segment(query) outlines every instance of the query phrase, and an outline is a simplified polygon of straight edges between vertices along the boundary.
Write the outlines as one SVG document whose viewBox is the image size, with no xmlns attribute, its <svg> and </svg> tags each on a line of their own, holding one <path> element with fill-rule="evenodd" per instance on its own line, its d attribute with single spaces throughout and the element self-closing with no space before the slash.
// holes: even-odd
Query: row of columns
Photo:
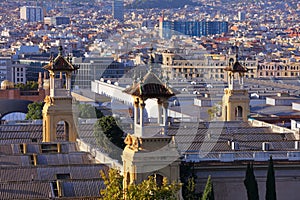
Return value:
<svg viewBox="0 0 300 200">
<path fill-rule="evenodd" d="M 136 98 L 134 102 L 134 124 L 135 134 L 140 135 L 138 136 L 143 136 L 143 134 L 144 130 L 143 130 L 145 123 L 145 109 L 146 103 L 145 105 L 145 100 L 140 98 Z M 164 127 L 164 132 L 166 132 L 168 115 L 168 101 L 166 100 L 162 100 L 158 99 L 158 117 L 157 124 Z"/>
<path fill-rule="evenodd" d="M 56 76 L 55 72 L 51 71 L 50 72 L 50 96 L 52 97 L 56 96 L 55 91 L 55 89 L 60 89 L 58 88 L 56 88 L 55 83 L 55 76 Z M 66 72 L 66 83 L 65 87 L 60 88 L 61 89 L 65 89 L 67 93 L 66 94 L 67 96 L 71 96 L 71 72 Z M 60 72 L 60 80 L 62 81 L 62 72 Z M 62 84 L 64 83 L 60 83 Z"/>
<path fill-rule="evenodd" d="M 232 72 L 231 71 L 228 75 L 228 88 L 232 90 L 234 89 L 234 73 Z M 241 90 L 242 89 L 244 88 L 244 74 L 241 74 L 240 72 L 238 79 Z"/>
</svg>

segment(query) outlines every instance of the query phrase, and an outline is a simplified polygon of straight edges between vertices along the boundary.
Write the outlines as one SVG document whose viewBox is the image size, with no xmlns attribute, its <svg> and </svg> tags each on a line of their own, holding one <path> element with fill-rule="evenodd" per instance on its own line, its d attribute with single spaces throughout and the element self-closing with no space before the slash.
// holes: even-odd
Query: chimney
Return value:
<svg viewBox="0 0 300 200">
<path fill-rule="evenodd" d="M 60 153 L 61 153 L 61 143 L 57 143 L 57 152 Z"/>
<path fill-rule="evenodd" d="M 63 189 L 61 181 L 58 180 L 56 181 L 58 193 L 58 197 L 62 197 L 63 195 Z"/>
<path fill-rule="evenodd" d="M 35 166 L 37 166 L 37 154 L 33 153 L 35 154 L 32 154 L 33 160 L 34 167 Z"/>
<path fill-rule="evenodd" d="M 270 149 L 270 143 L 268 142 L 263 142 L 262 145 L 262 150 L 265 151 L 269 151 Z"/>
<path fill-rule="evenodd" d="M 299 150 L 300 146 L 300 141 L 295 141 L 295 150 Z"/>
<path fill-rule="evenodd" d="M 23 143 L 23 154 L 27 154 L 27 144 L 25 143 Z"/>
<path fill-rule="evenodd" d="M 232 142 L 231 143 L 231 149 L 234 150 L 239 150 L 239 143 L 235 141 L 234 141 Z"/>
<path fill-rule="evenodd" d="M 204 96 L 206 98 L 210 98 L 210 94 L 209 93 L 205 93 Z"/>
</svg>

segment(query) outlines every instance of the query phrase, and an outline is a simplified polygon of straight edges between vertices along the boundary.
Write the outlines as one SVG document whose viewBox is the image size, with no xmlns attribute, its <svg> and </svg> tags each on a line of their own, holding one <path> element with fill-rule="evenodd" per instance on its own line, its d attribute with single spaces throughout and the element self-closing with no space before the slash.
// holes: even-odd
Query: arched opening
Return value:
<svg viewBox="0 0 300 200">
<path fill-rule="evenodd" d="M 59 121 L 56 126 L 56 140 L 61 141 L 69 141 L 69 129 L 70 131 L 69 123 L 66 121 Z"/>
<path fill-rule="evenodd" d="M 235 114 L 236 120 L 242 120 L 243 118 L 243 108 L 241 106 L 237 106 L 235 110 Z"/>
<path fill-rule="evenodd" d="M 165 177 L 157 173 L 154 173 L 154 174 L 150 176 L 154 177 L 155 183 L 156 181 L 157 186 L 162 186 L 163 182 L 163 178 Z"/>
<path fill-rule="evenodd" d="M 127 172 L 126 177 L 126 185 L 129 186 L 130 182 L 130 174 L 131 173 Z"/>
</svg>

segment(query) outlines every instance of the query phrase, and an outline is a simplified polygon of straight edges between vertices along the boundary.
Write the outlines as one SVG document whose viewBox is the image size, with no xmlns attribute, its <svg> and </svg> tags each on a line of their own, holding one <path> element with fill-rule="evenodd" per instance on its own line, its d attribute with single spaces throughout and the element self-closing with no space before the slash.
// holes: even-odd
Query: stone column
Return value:
<svg viewBox="0 0 300 200">
<path fill-rule="evenodd" d="M 55 96 L 55 73 L 51 71 L 50 72 L 50 96 L 53 97 Z"/>
<path fill-rule="evenodd" d="M 168 105 L 169 105 L 167 100 L 166 99 L 163 103 L 163 119 L 164 133 L 165 134 L 167 133 L 167 129 L 168 123 L 167 125 L 168 115 Z"/>
<path fill-rule="evenodd" d="M 138 123 L 138 111 L 139 103 L 138 98 L 134 103 L 134 125 L 137 125 Z"/>
<path fill-rule="evenodd" d="M 140 131 L 139 135 L 142 136 L 143 134 L 144 120 L 144 114 L 145 104 L 143 100 L 141 100 L 140 103 Z"/>
<path fill-rule="evenodd" d="M 66 84 L 67 96 L 71 96 L 71 74 L 72 73 L 68 72 L 66 74 Z"/>
<path fill-rule="evenodd" d="M 158 101 L 158 121 L 157 121 L 159 125 L 163 124 L 162 117 L 162 103 L 159 99 Z"/>
</svg>

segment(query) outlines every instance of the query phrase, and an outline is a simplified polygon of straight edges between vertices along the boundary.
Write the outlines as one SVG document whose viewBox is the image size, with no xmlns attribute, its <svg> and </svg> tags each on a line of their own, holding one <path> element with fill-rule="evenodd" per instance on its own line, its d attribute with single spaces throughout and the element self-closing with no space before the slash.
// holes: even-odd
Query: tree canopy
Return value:
<svg viewBox="0 0 300 200">
<path fill-rule="evenodd" d="M 26 115 L 26 120 L 31 120 L 42 119 L 42 111 L 44 103 L 42 102 L 35 102 L 28 105 L 28 111 Z"/>
<path fill-rule="evenodd" d="M 211 176 L 209 176 L 207 180 L 207 182 L 202 196 L 201 200 L 214 200 L 214 196 L 213 185 L 211 180 Z"/>
<path fill-rule="evenodd" d="M 99 118 L 103 117 L 103 116 L 102 112 L 93 106 L 89 104 L 78 104 L 78 117 L 83 118 Z"/>
<path fill-rule="evenodd" d="M 122 151 L 125 146 L 124 139 L 124 132 L 121 130 L 113 116 L 104 116 L 97 120 L 97 121 L 94 126 L 94 134 L 96 138 L 98 145 L 104 150 L 116 159 L 119 159 L 120 155 L 120 151 Z M 115 154 L 116 158 L 113 154 Z"/>
<path fill-rule="evenodd" d="M 185 200 L 199 200 L 199 197 L 202 196 L 198 193 L 196 193 L 196 185 L 195 181 L 197 178 L 197 177 L 194 172 L 195 171 L 194 167 L 194 163 L 182 163 L 180 166 L 180 177 L 182 184 L 183 182 L 182 190 L 182 194 Z"/>
<path fill-rule="evenodd" d="M 265 199 L 268 200 L 276 200 L 276 191 L 275 178 L 275 174 L 274 169 L 272 155 L 269 160 L 267 176 L 266 187 L 266 194 Z"/>
<path fill-rule="evenodd" d="M 15 88 L 19 88 L 21 90 L 37 90 L 38 88 L 38 83 L 35 81 L 27 81 L 26 84 L 22 83 L 17 83 L 15 86 Z"/>
<path fill-rule="evenodd" d="M 253 169 L 253 165 L 249 163 L 248 163 L 246 171 L 246 176 L 244 182 L 245 188 L 246 186 L 248 200 L 259 200 L 258 186 L 257 183 L 254 173 Z"/>
<path fill-rule="evenodd" d="M 130 185 L 126 191 L 123 191 L 122 181 L 123 179 L 118 170 L 114 169 L 110 169 L 108 173 L 102 171 L 100 172 L 106 186 L 106 188 L 100 191 L 101 199 L 106 200 L 117 200 L 124 199 L 124 195 L 126 194 L 126 198 L 132 200 L 157 200 L 155 199 L 164 200 L 172 200 L 177 199 L 178 192 L 181 188 L 181 184 L 174 182 L 169 184 L 167 178 L 164 178 L 161 187 L 157 184 L 154 176 L 149 176 L 148 179 L 138 184 L 134 184 Z"/>
</svg>

